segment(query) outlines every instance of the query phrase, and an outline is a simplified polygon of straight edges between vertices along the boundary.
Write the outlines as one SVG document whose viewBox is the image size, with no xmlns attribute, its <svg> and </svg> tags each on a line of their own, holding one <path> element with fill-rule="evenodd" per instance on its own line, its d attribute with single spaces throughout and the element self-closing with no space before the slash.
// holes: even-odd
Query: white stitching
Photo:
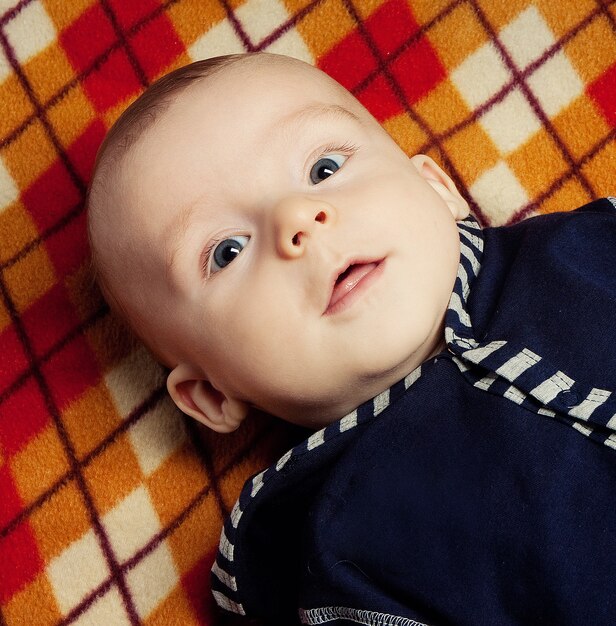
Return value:
<svg viewBox="0 0 616 626">
<path fill-rule="evenodd" d="M 337 619 L 342 619 L 366 626 L 428 626 L 428 625 L 409 618 L 371 611 L 365 610 L 355 609 L 347 607 L 323 607 L 312 609 L 299 609 L 299 616 L 302 623 L 311 626 L 327 623 Z"/>
</svg>

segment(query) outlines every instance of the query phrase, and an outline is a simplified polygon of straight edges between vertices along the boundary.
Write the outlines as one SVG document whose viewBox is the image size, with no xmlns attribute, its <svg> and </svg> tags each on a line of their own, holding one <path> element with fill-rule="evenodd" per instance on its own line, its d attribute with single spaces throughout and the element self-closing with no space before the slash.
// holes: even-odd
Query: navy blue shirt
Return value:
<svg viewBox="0 0 616 626">
<path fill-rule="evenodd" d="M 511 227 L 480 229 L 472 217 L 459 224 L 462 258 L 446 318 L 446 350 L 349 415 L 313 435 L 247 483 L 225 527 L 212 577 L 213 592 L 219 605 L 233 612 L 263 618 L 268 626 L 300 624 L 411 626 L 419 625 L 614 624 L 616 617 L 616 212 L 616 199 L 603 199 L 571 212 L 534 217 Z"/>
</svg>

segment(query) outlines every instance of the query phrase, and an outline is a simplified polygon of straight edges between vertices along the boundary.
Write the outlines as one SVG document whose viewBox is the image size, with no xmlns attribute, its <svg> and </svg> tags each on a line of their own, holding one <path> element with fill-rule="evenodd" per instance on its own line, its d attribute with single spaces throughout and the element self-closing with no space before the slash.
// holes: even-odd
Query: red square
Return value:
<svg viewBox="0 0 616 626">
<path fill-rule="evenodd" d="M 589 93 L 598 106 L 608 123 L 612 126 L 616 126 L 616 64 L 614 64 L 601 76 L 594 81 L 588 88 Z"/>
<path fill-rule="evenodd" d="M 97 118 L 85 130 L 71 145 L 67 151 L 68 157 L 82 180 L 89 181 L 91 176 L 96 154 L 106 132 L 104 124 Z"/>
<path fill-rule="evenodd" d="M 401 88 L 410 105 L 417 102 L 426 95 L 440 82 L 445 78 L 446 73 L 437 55 L 426 38 L 422 37 L 419 41 L 412 45 L 391 64 L 391 72 Z"/>
<path fill-rule="evenodd" d="M 0 395 L 29 367 L 29 362 L 25 353 L 22 345 L 13 327 L 9 325 L 0 335 L 0 374 Z"/>
<path fill-rule="evenodd" d="M 103 112 L 126 99 L 131 95 L 141 91 L 142 86 L 133 69 L 123 49 L 118 49 L 111 53 L 104 63 L 84 79 L 83 84 L 84 89 L 96 109 Z"/>
<path fill-rule="evenodd" d="M 145 72 L 149 80 L 153 80 L 179 56 L 186 50 L 173 26 L 165 14 L 161 14 L 138 31 L 130 42 L 139 63 Z"/>
<path fill-rule="evenodd" d="M 132 26 L 141 21 L 145 20 L 156 11 L 160 9 L 160 4 L 154 0 L 131 0 L 128 2 L 125 0 L 109 0 L 108 4 L 115 15 L 119 24 L 124 30 L 128 30 Z"/>
<path fill-rule="evenodd" d="M 60 41 L 66 52 L 72 64 L 79 73 L 91 68 L 96 59 L 108 51 L 111 46 L 118 41 L 112 25 L 102 8 L 101 3 L 95 3 L 81 15 L 67 28 L 60 35 Z"/>
<path fill-rule="evenodd" d="M 372 72 L 377 69 L 377 63 L 371 51 L 360 33 L 356 29 L 336 45 L 318 61 L 318 67 L 327 73 L 345 87 L 351 91 Z"/>
<path fill-rule="evenodd" d="M 403 111 L 403 104 L 393 92 L 389 83 L 381 74 L 376 79 L 370 82 L 365 89 L 356 94 L 361 103 L 370 111 L 379 122 L 381 122 Z"/>
<path fill-rule="evenodd" d="M 62 283 L 57 283 L 29 307 L 22 316 L 24 327 L 36 355 L 40 357 L 53 346 L 59 343 L 78 325 L 79 321 L 75 314 L 74 308 Z"/>
<path fill-rule="evenodd" d="M 205 625 L 210 624 L 214 624 L 214 616 L 216 612 L 215 606 L 212 595 L 209 591 L 209 579 L 211 570 L 217 550 L 211 553 L 196 563 L 182 578 L 182 583 L 190 602 L 194 609 L 194 614 L 200 617 L 200 623 Z"/>
<path fill-rule="evenodd" d="M 53 355 L 50 359 L 42 368 L 42 372 L 48 384 L 57 407 L 62 411 L 89 387 L 94 385 L 100 378 L 100 374 L 96 360 L 88 346 L 86 340 L 82 335 L 78 335 L 59 351 Z"/>
<path fill-rule="evenodd" d="M 6 454 L 13 455 L 25 445 L 28 441 L 42 430 L 49 423 L 49 415 L 45 402 L 38 385 L 33 377 L 29 377 L 26 382 L 0 404 L 0 446 Z M 0 485 L 0 503 L 5 496 L 4 488 Z"/>
<path fill-rule="evenodd" d="M 71 177 L 61 161 L 56 161 L 23 194 L 23 200 L 39 229 L 42 232 L 53 226 L 81 201 L 81 195 L 75 186 Z"/>
<path fill-rule="evenodd" d="M 2 569 L 2 576 L 0 576 L 0 603 L 5 604 L 11 597 L 28 583 L 33 580 L 42 567 L 42 563 L 33 533 L 28 524 L 23 523 L 7 536 L 0 538 L 0 561 Z"/>
<path fill-rule="evenodd" d="M 88 257 L 89 251 L 87 238 L 86 213 L 82 211 L 46 240 L 45 247 L 55 267 L 57 276 L 61 278 L 69 275 L 82 266 Z"/>
<path fill-rule="evenodd" d="M 416 33 L 419 28 L 405 0 L 391 0 L 382 5 L 366 22 L 366 26 L 377 47 L 382 55 L 386 56 L 394 52 Z"/>
<path fill-rule="evenodd" d="M 23 506 L 22 502 L 18 494 L 10 472 L 9 465 L 0 466 L 0 494 L 3 494 L 0 498 L 0 541 L 2 537 L 2 531 L 21 513 Z M 3 578 L 0 575 L 0 580 Z"/>
</svg>

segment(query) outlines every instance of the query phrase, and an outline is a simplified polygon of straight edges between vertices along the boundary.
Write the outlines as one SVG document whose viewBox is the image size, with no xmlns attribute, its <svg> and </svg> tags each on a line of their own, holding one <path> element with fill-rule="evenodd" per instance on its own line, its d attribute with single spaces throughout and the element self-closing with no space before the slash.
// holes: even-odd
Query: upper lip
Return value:
<svg viewBox="0 0 616 626">
<path fill-rule="evenodd" d="M 327 302 L 324 310 L 327 311 L 330 305 L 335 287 L 342 274 L 343 274 L 353 266 L 374 263 L 378 264 L 383 261 L 383 258 L 354 258 L 343 263 L 333 272 L 329 281 L 329 288 L 327 294 Z"/>
</svg>

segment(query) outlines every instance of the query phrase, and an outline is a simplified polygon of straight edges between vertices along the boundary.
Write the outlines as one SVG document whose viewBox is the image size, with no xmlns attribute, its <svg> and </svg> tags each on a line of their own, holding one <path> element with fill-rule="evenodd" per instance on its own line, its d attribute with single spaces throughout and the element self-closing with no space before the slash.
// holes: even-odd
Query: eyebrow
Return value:
<svg viewBox="0 0 616 626">
<path fill-rule="evenodd" d="M 362 119 L 351 111 L 343 106 L 336 104 L 312 103 L 292 112 L 281 121 L 277 123 L 284 127 L 299 125 L 312 121 L 316 118 L 325 116 L 341 118 L 364 125 Z"/>
<path fill-rule="evenodd" d="M 363 119 L 343 106 L 336 104 L 311 103 L 285 116 L 282 120 L 275 123 L 275 127 L 287 134 L 292 128 L 304 125 L 321 117 L 330 117 L 341 118 L 345 120 L 364 125 Z M 172 273 L 184 235 L 188 230 L 193 214 L 200 203 L 201 198 L 182 209 L 169 228 L 169 234 L 165 257 L 165 270 L 168 276 Z"/>
<path fill-rule="evenodd" d="M 168 244 L 165 247 L 165 270 L 167 277 L 172 273 L 178 254 L 179 250 L 184 238 L 184 234 L 188 231 L 194 213 L 201 200 L 198 200 L 181 209 L 179 214 L 173 221 L 168 230 L 169 234 L 167 240 Z"/>
</svg>

